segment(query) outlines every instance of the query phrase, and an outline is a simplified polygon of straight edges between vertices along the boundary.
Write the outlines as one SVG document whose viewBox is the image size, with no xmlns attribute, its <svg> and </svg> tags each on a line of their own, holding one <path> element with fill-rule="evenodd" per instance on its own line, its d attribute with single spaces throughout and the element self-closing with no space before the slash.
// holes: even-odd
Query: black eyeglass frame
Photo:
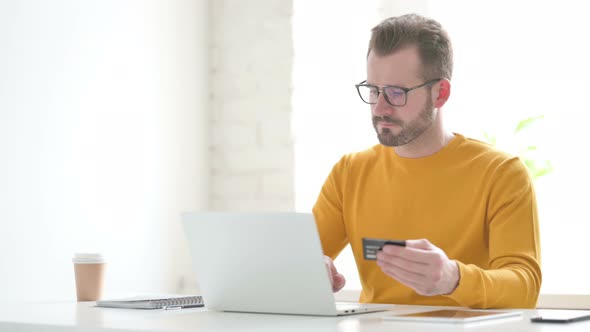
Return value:
<svg viewBox="0 0 590 332">
<path fill-rule="evenodd" d="M 368 104 L 373 105 L 377 103 L 376 101 L 372 103 L 364 100 L 362 96 L 360 88 L 363 87 L 372 87 L 377 89 L 378 94 L 377 99 L 384 89 L 391 88 L 395 88 L 404 91 L 404 103 L 401 105 L 396 105 L 392 104 L 386 94 L 384 94 L 384 98 L 389 105 L 396 107 L 401 107 L 406 105 L 408 98 L 407 96 L 410 91 L 441 81 L 444 78 L 436 78 L 438 79 L 433 79 L 422 84 L 415 86 L 411 88 L 406 88 L 397 86 L 389 85 L 381 87 L 365 83 L 368 82 L 365 80 L 355 85 L 360 98 L 364 102 Z"/>
</svg>

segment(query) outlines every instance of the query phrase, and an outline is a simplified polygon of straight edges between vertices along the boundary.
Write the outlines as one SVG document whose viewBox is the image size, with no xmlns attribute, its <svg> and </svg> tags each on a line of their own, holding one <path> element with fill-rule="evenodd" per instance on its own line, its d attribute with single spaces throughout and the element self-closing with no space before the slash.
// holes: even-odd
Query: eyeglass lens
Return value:
<svg viewBox="0 0 590 332">
<path fill-rule="evenodd" d="M 405 103 L 406 94 L 404 90 L 396 87 L 384 87 L 383 91 L 388 102 L 393 105 L 404 105 Z M 379 92 L 378 87 L 366 86 L 360 86 L 359 89 L 361 96 L 365 102 L 372 104 L 377 103 Z"/>
</svg>

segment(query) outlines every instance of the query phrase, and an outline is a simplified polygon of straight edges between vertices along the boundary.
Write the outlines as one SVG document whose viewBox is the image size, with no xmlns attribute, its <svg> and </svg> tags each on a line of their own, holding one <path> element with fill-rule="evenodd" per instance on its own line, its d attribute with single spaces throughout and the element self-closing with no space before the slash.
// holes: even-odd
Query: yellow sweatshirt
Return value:
<svg viewBox="0 0 590 332">
<path fill-rule="evenodd" d="M 362 284 L 361 302 L 431 305 L 463 306 L 477 308 L 533 308 L 536 304 L 541 284 L 539 231 L 534 190 L 526 167 L 519 159 L 500 152 L 484 143 L 456 134 L 450 143 L 434 155 L 415 159 L 399 157 L 393 148 L 377 145 L 368 150 L 344 156 L 334 167 L 323 187 L 313 210 L 324 252 L 334 259 L 349 242 L 352 248 Z M 449 258 L 457 261 L 460 272 L 460 283 L 451 294 L 430 297 L 422 296 L 383 273 L 374 261 L 363 260 L 362 241 L 363 237 L 390 239 L 427 239 L 446 253 Z"/>
</svg>

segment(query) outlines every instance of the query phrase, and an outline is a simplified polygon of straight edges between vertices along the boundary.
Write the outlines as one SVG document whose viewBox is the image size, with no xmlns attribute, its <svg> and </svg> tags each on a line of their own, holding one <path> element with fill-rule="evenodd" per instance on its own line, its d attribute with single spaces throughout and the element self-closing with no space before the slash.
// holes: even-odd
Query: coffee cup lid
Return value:
<svg viewBox="0 0 590 332">
<path fill-rule="evenodd" d="M 97 263 L 101 263 L 105 262 L 103 256 L 99 253 L 75 253 L 73 259 L 72 259 L 74 263 L 86 264 Z"/>
</svg>

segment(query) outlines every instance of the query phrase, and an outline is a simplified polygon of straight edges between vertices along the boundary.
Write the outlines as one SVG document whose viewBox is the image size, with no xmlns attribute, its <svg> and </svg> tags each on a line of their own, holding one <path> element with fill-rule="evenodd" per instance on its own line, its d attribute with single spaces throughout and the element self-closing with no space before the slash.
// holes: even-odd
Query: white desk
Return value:
<svg viewBox="0 0 590 332">
<path fill-rule="evenodd" d="M 345 332 L 368 331 L 374 332 L 391 331 L 476 331 L 590 331 L 590 321 L 586 321 L 568 324 L 549 324 L 530 323 L 529 318 L 535 310 L 527 310 L 522 317 L 487 321 L 481 323 L 459 324 L 412 323 L 388 321 L 383 321 L 380 317 L 391 313 L 385 312 L 339 317 L 321 317 L 213 312 L 209 312 L 202 308 L 174 310 L 143 310 L 100 308 L 94 307 L 94 303 L 57 302 L 14 305 L 0 302 L 0 331 L 39 331 L 43 332 L 64 331 L 169 331 L 197 331 L 201 332 L 250 331 L 335 331 Z M 392 310 L 398 312 L 412 312 L 423 311 L 434 307 L 404 306 L 397 306 Z"/>
</svg>

